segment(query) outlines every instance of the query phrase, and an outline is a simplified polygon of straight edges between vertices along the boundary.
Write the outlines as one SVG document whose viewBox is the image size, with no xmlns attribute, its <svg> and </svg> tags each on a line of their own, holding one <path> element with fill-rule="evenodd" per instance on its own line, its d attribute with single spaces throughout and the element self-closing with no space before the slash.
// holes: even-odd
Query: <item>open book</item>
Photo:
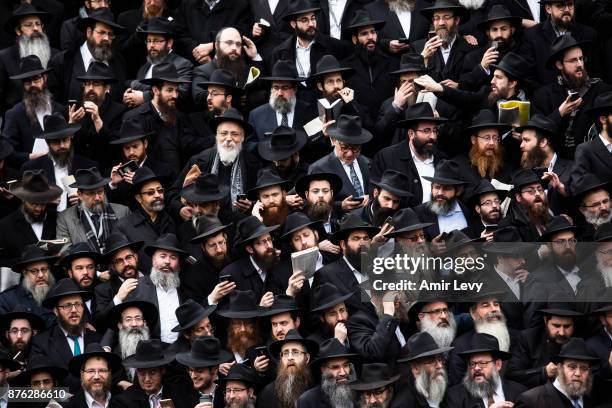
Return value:
<svg viewBox="0 0 612 408">
<path fill-rule="evenodd" d="M 45 240 L 39 240 L 37 244 L 38 247 L 46 251 L 51 254 L 57 254 L 65 245 L 70 243 L 70 240 L 67 238 L 61 238 L 63 239 Z"/>
<path fill-rule="evenodd" d="M 317 104 L 318 108 L 319 116 L 322 120 L 324 124 L 325 123 L 332 120 L 336 120 L 340 114 L 343 104 L 343 99 L 338 99 L 331 103 L 325 98 L 317 99 Z"/>
<path fill-rule="evenodd" d="M 302 251 L 291 253 L 291 259 L 293 272 L 294 274 L 302 272 L 307 280 L 313 277 L 316 271 L 316 264 L 319 254 L 319 250 L 316 246 Z"/>
</svg>

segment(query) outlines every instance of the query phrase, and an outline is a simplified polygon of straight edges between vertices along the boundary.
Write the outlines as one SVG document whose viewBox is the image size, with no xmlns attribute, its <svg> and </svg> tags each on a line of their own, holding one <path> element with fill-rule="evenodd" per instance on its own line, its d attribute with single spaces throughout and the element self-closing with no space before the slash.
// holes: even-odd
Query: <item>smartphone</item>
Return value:
<svg viewBox="0 0 612 408">
<path fill-rule="evenodd" d="M 488 233 L 491 233 L 497 230 L 498 229 L 498 225 L 488 225 L 485 227 L 485 231 L 488 235 Z"/>
<path fill-rule="evenodd" d="M 213 399 L 212 394 L 201 394 L 199 400 L 200 403 L 212 403 L 213 401 Z"/>
<path fill-rule="evenodd" d="M 448 235 L 448 233 L 446 232 L 442 232 L 441 235 L 441 240 L 444 241 Z"/>
<path fill-rule="evenodd" d="M 386 224 L 391 225 L 389 226 L 394 226 L 392 216 L 388 216 L 385 220 L 383 224 L 383 225 Z"/>
<path fill-rule="evenodd" d="M 237 201 L 246 200 L 247 200 L 247 195 L 245 194 L 238 194 L 237 197 Z"/>
<path fill-rule="evenodd" d="M 437 36 L 436 31 L 432 30 L 428 32 L 428 39 L 430 39 L 436 36 L 436 34 Z"/>
<path fill-rule="evenodd" d="M 540 178 L 542 178 L 544 174 L 544 173 L 548 171 L 548 167 L 543 166 L 541 167 L 536 167 L 532 168 L 532 171 Z"/>
<path fill-rule="evenodd" d="M 497 41 L 492 41 L 491 44 L 491 48 L 495 49 L 493 50 L 496 51 L 497 51 L 499 46 L 499 42 Z"/>
<path fill-rule="evenodd" d="M 259 346 L 261 347 L 256 347 L 255 350 L 257 352 L 257 356 L 264 356 L 269 358 L 268 348 L 265 346 Z"/>
<path fill-rule="evenodd" d="M 68 104 L 69 108 L 71 107 L 75 107 L 76 110 L 78 102 L 78 101 L 74 99 L 70 99 L 69 101 L 68 99 Z"/>
<path fill-rule="evenodd" d="M 353 201 L 362 202 L 364 201 L 364 197 L 362 196 L 358 197 L 353 197 L 352 199 Z"/>
<path fill-rule="evenodd" d="M 411 41 L 407 38 L 399 38 L 398 41 L 399 43 L 404 44 L 409 44 L 410 42 Z"/>
<path fill-rule="evenodd" d="M 576 101 L 580 97 L 578 92 L 570 92 L 569 95 L 569 100 L 573 102 L 574 101 Z"/>
<path fill-rule="evenodd" d="M 234 281 L 232 276 L 230 275 L 220 275 L 218 279 L 219 283 L 226 282 L 232 282 Z"/>
<path fill-rule="evenodd" d="M 160 408 L 174 408 L 174 403 L 172 399 L 161 399 L 159 402 Z"/>
<path fill-rule="evenodd" d="M 117 171 L 118 171 L 119 175 L 123 177 L 126 174 L 130 172 L 134 172 L 139 168 L 137 163 L 135 161 L 131 160 L 119 167 Z"/>
<path fill-rule="evenodd" d="M 13 186 L 14 184 L 18 182 L 18 180 L 11 180 L 4 182 L 0 182 L 0 187 L 6 189 L 6 190 L 10 190 Z"/>
</svg>

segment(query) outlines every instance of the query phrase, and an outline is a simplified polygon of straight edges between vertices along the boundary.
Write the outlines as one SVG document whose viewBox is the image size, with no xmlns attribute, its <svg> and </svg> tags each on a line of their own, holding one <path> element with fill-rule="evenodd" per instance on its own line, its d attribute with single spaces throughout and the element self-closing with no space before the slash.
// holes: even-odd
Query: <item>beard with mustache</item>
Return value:
<svg viewBox="0 0 612 408">
<path fill-rule="evenodd" d="M 254 251 L 252 256 L 256 264 L 263 270 L 267 272 L 270 272 L 278 262 L 279 259 L 274 248 L 269 248 L 264 255 L 260 255 Z"/>
<path fill-rule="evenodd" d="M 157 106 L 163 118 L 164 125 L 167 127 L 171 127 L 176 124 L 177 116 L 177 111 L 176 100 L 174 97 L 170 97 L 167 99 L 160 94 L 157 100 Z"/>
<path fill-rule="evenodd" d="M 564 369 L 562 368 L 558 370 L 558 374 L 557 378 L 559 383 L 561 387 L 567 394 L 572 399 L 576 398 L 576 399 L 590 394 L 592 389 L 593 383 L 593 375 L 591 372 L 588 376 L 586 382 L 576 382 L 572 379 L 568 379 L 565 375 Z"/>
<path fill-rule="evenodd" d="M 38 215 L 29 211 L 29 210 L 26 206 L 22 205 L 21 204 L 20 209 L 22 213 L 27 222 L 31 224 L 34 223 L 38 222 L 42 222 L 45 220 L 46 216 L 46 209 L 40 212 L 40 215 Z"/>
<path fill-rule="evenodd" d="M 113 376 L 109 375 L 105 378 L 101 378 L 97 379 L 96 378 L 89 380 L 83 382 L 82 388 L 90 394 L 94 399 L 98 399 L 106 397 L 107 394 L 110 390 L 112 377 Z M 102 385 L 102 388 L 93 388 L 93 385 Z"/>
<path fill-rule="evenodd" d="M 274 393 L 277 399 L 277 406 L 281 408 L 293 408 L 298 397 L 310 388 L 311 384 L 311 377 L 309 368 L 306 364 L 298 365 L 292 362 L 288 367 L 284 361 L 279 368 L 274 384 Z"/>
<path fill-rule="evenodd" d="M 89 50 L 94 59 L 94 60 L 102 62 L 108 62 L 113 56 L 113 52 L 111 43 L 107 40 L 104 40 L 98 45 L 91 39 L 88 38 L 86 42 Z"/>
<path fill-rule="evenodd" d="M 217 151 L 219 155 L 219 160 L 226 166 L 233 164 L 239 155 L 242 149 L 242 142 L 238 143 L 235 143 L 231 140 L 226 140 L 223 142 L 217 142 Z"/>
<path fill-rule="evenodd" d="M 503 158 L 504 150 L 501 144 L 496 144 L 492 150 L 492 154 L 487 156 L 486 151 L 481 150 L 477 144 L 472 144 L 469 154 L 470 161 L 473 167 L 475 167 L 481 177 L 486 177 L 492 179 L 501 169 L 504 163 Z"/>
<path fill-rule="evenodd" d="M 397 209 L 386 207 L 381 207 L 378 199 L 375 199 L 372 204 L 373 219 L 372 222 L 373 226 L 381 227 L 386 219 L 396 213 Z"/>
<path fill-rule="evenodd" d="M 155 286 L 159 286 L 166 291 L 180 287 L 180 279 L 178 270 L 166 272 L 155 267 L 151 268 L 150 278 L 152 282 Z"/>
<path fill-rule="evenodd" d="M 416 1 L 414 0 L 385 0 L 388 6 L 390 11 L 397 14 L 403 12 L 411 12 L 415 9 Z"/>
<path fill-rule="evenodd" d="M 294 31 L 296 36 L 301 39 L 308 42 L 312 41 L 315 38 L 316 34 L 316 29 L 314 28 L 308 28 L 305 30 L 299 29 L 296 24 L 295 30 Z"/>
<path fill-rule="evenodd" d="M 31 283 L 29 279 L 22 279 L 22 286 L 25 291 L 31 294 L 34 299 L 39 306 L 43 303 L 42 302 L 46 297 L 49 292 L 51 287 L 53 287 L 55 283 L 55 279 L 53 275 L 49 273 L 45 283 L 42 282 L 42 278 L 39 283 Z"/>
<path fill-rule="evenodd" d="M 554 252 L 551 253 L 553 262 L 556 265 L 565 270 L 572 270 L 576 265 L 577 261 L 577 257 L 575 248 L 571 248 L 565 247 L 562 253 L 558 254 Z"/>
<path fill-rule="evenodd" d="M 281 114 L 286 114 L 292 111 L 293 106 L 295 106 L 296 101 L 296 97 L 294 94 L 289 100 L 281 96 L 277 96 L 270 93 L 269 103 L 273 110 Z"/>
<path fill-rule="evenodd" d="M 440 28 L 436 29 L 436 34 L 441 41 L 447 46 L 448 46 L 457 35 L 458 30 L 457 26 L 453 26 L 452 28 Z"/>
<path fill-rule="evenodd" d="M 369 246 L 365 245 L 361 245 L 357 250 L 354 250 L 349 246 L 345 244 L 344 255 L 352 266 L 357 270 L 361 272 L 362 253 L 365 254 L 369 250 Z"/>
<path fill-rule="evenodd" d="M 224 69 L 228 70 L 233 73 L 237 80 L 237 84 L 242 84 L 246 81 L 247 69 L 245 62 L 241 55 L 237 54 L 233 55 L 229 54 L 224 54 L 218 53 L 216 57 L 217 65 L 217 69 Z"/>
<path fill-rule="evenodd" d="M 484 398 L 486 399 L 495 392 L 501 381 L 500 375 L 496 368 L 493 368 L 489 379 L 483 373 L 484 381 L 480 382 L 476 382 L 475 379 L 470 376 L 469 372 L 466 373 L 463 379 L 463 383 L 469 394 L 478 399 Z"/>
<path fill-rule="evenodd" d="M 578 91 L 583 88 L 588 81 L 590 81 L 590 78 L 586 71 L 583 67 L 578 67 L 575 72 L 582 72 L 582 76 L 578 77 L 573 73 L 569 75 L 566 73 L 562 73 L 563 79 L 568 89 Z"/>
<path fill-rule="evenodd" d="M 569 31 L 569 30 L 573 23 L 574 19 L 573 14 L 567 11 L 564 11 L 560 17 L 556 18 L 551 15 L 550 16 L 551 19 L 553 23 L 553 25 L 563 30 Z M 565 17 L 570 17 L 566 21 Z"/>
<path fill-rule="evenodd" d="M 17 38 L 17 45 L 19 49 L 19 57 L 23 58 L 30 55 L 36 55 L 40 60 L 43 68 L 46 68 L 51 57 L 51 49 L 47 35 L 43 32 L 35 32 L 28 36 L 23 34 Z"/>
<path fill-rule="evenodd" d="M 605 287 L 612 287 L 612 266 L 608 266 L 598 257 L 596 266 L 597 270 L 601 275 L 604 282 Z"/>
<path fill-rule="evenodd" d="M 540 146 L 536 144 L 533 148 L 529 150 L 522 153 L 520 163 L 522 168 L 529 168 L 538 167 L 542 165 L 546 158 L 546 154 L 544 150 Z"/>
<path fill-rule="evenodd" d="M 284 198 L 283 199 L 280 206 L 275 205 L 270 207 L 264 207 L 260 213 L 262 217 L 264 225 L 269 226 L 276 225 L 280 225 L 284 224 L 289 213 L 289 208 Z"/>
<path fill-rule="evenodd" d="M 85 327 L 86 322 L 85 318 L 85 314 L 83 313 L 79 322 L 74 324 L 71 323 L 61 315 L 58 315 L 58 323 L 69 335 L 78 336 L 82 334 Z M 71 311 L 70 316 L 73 316 L 76 312 Z"/>
<path fill-rule="evenodd" d="M 454 207 L 456 202 L 456 198 L 450 199 L 442 195 L 438 195 L 440 196 L 433 197 L 426 205 L 431 212 L 436 215 L 448 215 Z M 438 199 L 444 200 L 441 202 L 439 202 Z"/>
<path fill-rule="evenodd" d="M 232 396 L 230 397 L 226 396 L 225 401 L 225 407 L 228 408 L 255 408 L 256 406 L 254 397 L 247 397 L 247 400 L 243 402 L 238 400 L 236 396 Z"/>
<path fill-rule="evenodd" d="M 54 162 L 60 167 L 69 167 L 72 162 L 74 155 L 74 147 L 72 143 L 68 149 L 60 149 L 56 151 L 49 149 L 48 153 Z"/>
<path fill-rule="evenodd" d="M 587 223 L 591 225 L 596 228 L 597 228 L 606 223 L 612 221 L 612 213 L 609 209 L 604 209 L 595 214 L 585 211 L 580 210 L 585 219 Z"/>
<path fill-rule="evenodd" d="M 548 212 L 548 206 L 547 199 L 543 198 L 540 196 L 535 198 L 533 204 L 524 203 L 520 205 L 525 211 L 528 218 L 531 222 L 537 225 L 545 225 L 549 220 L 550 216 Z M 539 206 L 534 205 L 537 203 L 543 203 Z"/>
<path fill-rule="evenodd" d="M 474 320 L 475 331 L 478 333 L 484 333 L 489 334 L 497 338 L 499 345 L 499 349 L 502 351 L 509 351 L 510 345 L 510 335 L 506 323 L 506 319 L 504 315 L 501 311 L 491 311 L 484 318 L 478 317 Z M 490 320 L 497 317 L 500 320 Z"/>
<path fill-rule="evenodd" d="M 152 55 L 151 52 L 148 53 L 146 58 L 148 62 L 152 65 L 155 65 L 163 62 L 166 58 L 170 52 L 170 48 L 166 46 L 162 49 L 158 51 L 157 51 L 155 55 Z"/>
<path fill-rule="evenodd" d="M 434 373 L 428 374 L 423 368 L 415 378 L 414 384 L 417 392 L 429 400 L 438 404 L 441 402 L 444 397 L 448 383 L 447 374 L 445 368 L 441 368 Z"/>
<path fill-rule="evenodd" d="M 328 222 L 330 214 L 332 210 L 332 206 L 325 201 L 317 201 L 313 203 L 307 200 L 305 211 L 309 218 L 313 221 L 319 221 Z"/>
<path fill-rule="evenodd" d="M 119 332 L 119 343 L 122 360 L 132 355 L 135 354 L 138 343 L 142 340 L 148 340 L 150 337 L 150 331 L 148 327 L 144 326 L 143 327 L 137 328 L 122 327 Z"/>
<path fill-rule="evenodd" d="M 417 138 L 415 136 L 412 140 L 412 145 L 416 153 L 421 156 L 431 156 L 433 153 L 433 151 L 437 144 L 436 140 L 430 137 L 425 141 L 421 141 Z"/>
<path fill-rule="evenodd" d="M 83 101 L 88 101 L 92 102 L 98 106 L 99 108 L 102 105 L 106 97 L 106 93 L 104 93 L 100 98 L 98 95 L 95 91 L 91 90 L 87 92 L 85 90 L 82 97 Z"/>
<path fill-rule="evenodd" d="M 29 90 L 23 89 L 23 100 L 27 116 L 31 123 L 35 124 L 38 121 L 37 116 L 37 112 L 50 110 L 52 98 L 51 92 L 46 88 L 41 90 L 37 88 L 31 87 Z"/>
<path fill-rule="evenodd" d="M 469 10 L 477 10 L 479 9 L 484 5 L 486 0 L 458 0 L 459 4 L 465 8 Z"/>
<path fill-rule="evenodd" d="M 232 353 L 236 353 L 241 356 L 244 356 L 247 350 L 252 347 L 263 343 L 263 341 L 259 332 L 259 328 L 255 320 L 252 329 L 245 326 L 246 330 L 236 333 L 230 324 L 228 327 L 227 334 L 227 347 Z"/>
<path fill-rule="evenodd" d="M 154 4 L 144 4 L 143 7 L 143 15 L 142 13 L 143 20 L 147 21 L 153 17 L 158 17 L 162 16 L 163 11 L 163 7 L 153 3 Z"/>
<path fill-rule="evenodd" d="M 436 342 L 439 347 L 449 347 L 456 335 L 457 325 L 453 314 L 449 312 L 448 317 L 445 324 L 441 322 L 438 323 L 428 318 L 423 319 L 419 323 L 419 332 L 426 332 L 430 334 Z"/>
<path fill-rule="evenodd" d="M 353 404 L 353 392 L 347 382 L 339 384 L 338 380 L 348 380 L 349 374 L 341 378 L 334 378 L 330 373 L 323 373 L 322 378 L 321 389 L 323 393 L 329 400 L 332 407 L 339 408 L 352 408 Z"/>
</svg>

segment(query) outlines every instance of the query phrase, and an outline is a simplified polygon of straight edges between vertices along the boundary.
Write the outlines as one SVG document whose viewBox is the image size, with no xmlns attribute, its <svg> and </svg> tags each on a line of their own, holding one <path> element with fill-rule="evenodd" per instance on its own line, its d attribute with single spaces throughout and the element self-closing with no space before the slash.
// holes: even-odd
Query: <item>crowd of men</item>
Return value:
<svg viewBox="0 0 612 408">
<path fill-rule="evenodd" d="M 143 408 L 297 407 L 574 408 L 612 407 L 612 42 L 612 3 L 602 0 L 168 0 L 5 0 L 0 3 L 0 285 L 14 281 L 0 293 L 0 407 Z M 455 282 L 482 288 L 461 294 L 446 290 L 372 290 L 371 255 L 461 258 L 463 269 L 424 265 L 414 275 L 427 283 Z M 15 387 L 69 391 L 69 398 L 15 399 Z M 293 257 L 316 250 L 314 274 L 294 266 Z"/>
</svg>

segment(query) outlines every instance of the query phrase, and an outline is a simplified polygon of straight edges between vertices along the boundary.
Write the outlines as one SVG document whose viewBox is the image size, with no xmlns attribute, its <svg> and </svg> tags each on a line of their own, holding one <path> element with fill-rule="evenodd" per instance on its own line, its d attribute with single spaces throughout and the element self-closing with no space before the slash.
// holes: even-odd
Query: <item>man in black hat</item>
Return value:
<svg viewBox="0 0 612 408">
<path fill-rule="evenodd" d="M 289 206 L 286 200 L 287 192 L 294 186 L 291 181 L 284 180 L 272 169 L 264 169 L 260 172 L 256 186 L 247 192 L 248 198 L 255 203 L 252 210 L 251 214 L 259 219 L 265 226 L 283 225 L 285 222 L 290 210 Z"/>
<path fill-rule="evenodd" d="M 537 311 L 534 317 L 539 319 L 539 325 L 522 331 L 516 341 L 515 347 L 511 349 L 512 355 L 507 367 L 507 377 L 530 388 L 542 385 L 558 376 L 557 365 L 550 360 L 559 352 L 561 347 L 577 334 L 577 325 L 584 315 L 576 311 L 573 304 L 559 301 L 568 298 L 559 292 L 553 292 L 548 296 L 549 302 L 542 304 L 543 308 Z M 539 298 L 546 297 L 544 293 Z"/>
<path fill-rule="evenodd" d="M 120 204 L 108 203 L 105 198 L 105 187 L 109 182 L 109 178 L 102 178 L 99 171 L 95 168 L 77 170 L 75 174 L 75 183 L 71 184 L 70 188 L 76 188 L 79 200 L 77 205 L 67 208 L 58 215 L 56 239 L 67 238 L 72 245 L 82 242 L 88 243 L 91 248 L 100 253 L 104 251 L 104 246 L 117 221 L 129 214 L 129 208 Z"/>
<path fill-rule="evenodd" d="M 556 82 L 557 75 L 553 67 L 547 64 L 547 60 L 551 54 L 551 46 L 558 37 L 568 34 L 580 42 L 590 42 L 595 43 L 597 39 L 597 33 L 591 26 L 577 22 L 575 18 L 576 7 L 583 7 L 582 3 L 578 5 L 572 0 L 566 1 L 544 0 L 539 3 L 544 4 L 545 14 L 540 15 L 540 23 L 525 30 L 518 52 L 526 59 L 532 63 L 536 70 L 534 79 L 541 85 L 548 85 Z M 591 72 L 595 73 L 594 68 L 599 68 L 596 61 L 584 61 Z M 595 56 L 594 53 L 589 52 L 588 57 Z"/>
<path fill-rule="evenodd" d="M 600 364 L 597 371 L 597 375 L 602 378 L 609 378 L 612 373 L 612 363 L 610 363 L 612 351 L 610 333 L 612 333 L 612 304 L 608 302 L 606 303 L 602 303 L 600 308 L 594 311 L 593 313 L 598 319 L 602 327 L 593 335 L 586 339 L 586 343 L 589 350 L 599 357 L 600 361 Z M 611 289 L 607 288 L 603 294 L 610 294 Z"/>
<path fill-rule="evenodd" d="M 37 56 L 41 62 L 43 67 L 47 66 L 49 59 L 58 51 L 50 46 L 48 37 L 44 30 L 46 24 L 49 20 L 50 14 L 36 8 L 32 5 L 25 3 L 16 8 L 6 23 L 5 28 L 16 35 L 15 44 L 0 51 L 0 69 L 2 73 L 0 81 L 3 85 L 0 94 L 0 111 L 4 112 L 21 101 L 23 87 L 21 81 L 9 78 L 20 73 L 19 63 L 21 58 L 31 55 Z"/>
<path fill-rule="evenodd" d="M 91 299 L 92 293 L 80 289 L 72 279 L 67 278 L 59 281 L 48 294 L 43 302 L 43 306 L 52 309 L 57 319 L 57 325 L 35 336 L 32 344 L 31 357 L 40 356 L 45 357 L 57 367 L 68 368 L 69 361 L 75 356 L 80 356 L 85 351 L 87 346 L 99 340 L 102 335 L 86 328 L 84 311 L 85 307 L 85 301 Z M 64 381 L 74 392 L 79 386 L 77 374 L 72 373 Z"/>
<path fill-rule="evenodd" d="M 51 93 L 47 87 L 49 70 L 43 67 L 39 58 L 34 55 L 23 57 L 19 62 L 19 71 L 10 79 L 21 80 L 23 91 L 22 101 L 16 103 L 12 108 L 5 112 L 5 121 L 3 125 L 3 135 L 13 147 L 14 151 L 11 157 L 20 165 L 27 161 L 43 156 L 49 150 L 43 141 L 36 141 L 36 135 L 42 133 L 44 128 L 43 116 L 63 112 L 65 107 L 54 101 Z"/>
<path fill-rule="evenodd" d="M 271 329 L 268 337 L 271 342 L 282 341 L 292 330 L 297 331 L 301 325 L 301 311 L 298 306 L 294 297 L 284 294 L 279 294 L 274 296 L 273 305 L 269 308 L 263 309 L 260 315 L 269 325 Z"/>
<path fill-rule="evenodd" d="M 159 315 L 157 308 L 153 303 L 140 300 L 128 300 L 117 305 L 112 308 L 107 315 L 107 326 L 118 334 L 115 340 L 108 330 L 101 342 L 104 346 L 109 346 L 114 353 L 124 359 L 136 353 L 139 342 L 153 338 L 158 338 L 157 333 L 153 333 L 153 329 L 157 326 Z M 133 374 L 133 370 L 128 370 L 128 381 L 132 382 L 134 378 Z"/>
<path fill-rule="evenodd" d="M 355 368 L 352 362 L 357 355 L 353 353 L 349 353 L 345 347 L 337 339 L 333 338 L 327 340 L 320 344 L 319 351 L 317 358 L 312 361 L 311 368 L 312 372 L 320 372 L 321 376 L 321 383 L 315 387 L 305 392 L 296 400 L 296 408 L 306 408 L 323 407 L 327 408 L 336 407 L 346 407 L 353 406 L 354 396 L 349 384 L 352 375 L 353 377 Z"/>
<path fill-rule="evenodd" d="M 572 187 L 573 197 L 584 220 L 577 223 L 577 226 L 581 227 L 582 231 L 577 235 L 584 241 L 589 241 L 595 231 L 604 224 L 609 223 L 612 219 L 612 212 L 610 202 L 610 184 L 603 181 L 591 173 L 588 173 L 577 179 Z"/>
<path fill-rule="evenodd" d="M 373 186 L 372 199 L 364 206 L 353 211 L 361 216 L 364 221 L 375 226 L 381 227 L 385 224 L 388 217 L 392 217 L 399 209 L 406 205 L 406 201 L 413 195 L 409 192 L 410 187 L 408 178 L 404 174 L 391 170 L 386 170 L 382 175 L 381 180 L 370 180 Z"/>
<path fill-rule="evenodd" d="M 470 218 L 468 227 L 464 232 L 473 238 L 483 237 L 488 242 L 493 241 L 493 234 L 497 227 L 502 216 L 501 209 L 501 204 L 507 193 L 507 191 L 496 189 L 488 179 L 484 178 L 473 188 L 471 196 L 467 197 L 466 205 L 472 210 L 472 217 Z"/>
<path fill-rule="evenodd" d="M 327 239 L 329 235 L 337 231 L 339 220 L 342 214 L 341 205 L 335 205 L 334 197 L 342 188 L 342 180 L 337 174 L 331 173 L 323 173 L 313 172 L 299 179 L 296 183 L 295 192 L 305 200 L 305 206 L 303 211 L 311 221 L 321 221 L 321 227 L 317 229 L 319 235 L 320 243 L 325 242 L 325 247 L 321 246 L 321 249 L 333 253 L 339 253 L 340 250 L 338 246 L 333 244 Z"/>
<path fill-rule="evenodd" d="M 75 133 L 75 152 L 84 156 L 99 158 L 104 170 L 111 168 L 111 151 L 108 143 L 119 137 L 119 132 L 123 115 L 127 109 L 122 105 L 112 100 L 110 96 L 111 87 L 116 83 L 112 70 L 103 63 L 94 61 L 90 65 L 86 74 L 77 78 L 82 84 L 82 96 L 79 103 L 68 103 L 68 124 L 78 124 L 82 127 Z"/>
<path fill-rule="evenodd" d="M 92 61 L 103 62 L 109 66 L 119 84 L 125 83 L 126 78 L 126 65 L 125 60 L 120 53 L 113 52 L 113 43 L 116 35 L 125 28 L 115 23 L 114 16 L 109 8 L 101 8 L 91 12 L 86 17 L 79 19 L 77 26 L 85 35 L 85 42 L 72 48 L 59 53 L 51 59 L 49 65 L 54 71 L 50 79 L 50 88 L 57 99 L 62 103 L 66 103 L 72 99 L 78 100 L 82 94 L 81 85 L 76 78 L 85 74 Z M 115 86 L 111 91 L 113 100 L 119 101 L 122 94 L 123 86 Z"/>
<path fill-rule="evenodd" d="M 84 33 L 79 29 L 78 24 L 83 15 L 87 15 L 96 10 L 102 8 L 107 8 L 111 5 L 109 0 L 100 0 L 98 1 L 84 0 L 79 2 L 83 4 L 79 11 L 79 15 L 70 18 L 64 19 L 61 26 L 60 41 L 60 50 L 69 50 L 77 47 L 86 40 Z"/>
<path fill-rule="evenodd" d="M 551 360 L 556 365 L 558 372 L 555 380 L 531 389 L 520 395 L 516 402 L 516 406 L 535 408 L 544 408 L 550 406 L 592 407 L 590 396 L 593 384 L 593 373 L 591 368 L 600 361 L 587 349 L 583 338 L 572 337 L 561 349 L 558 355 L 554 356 Z"/>
<path fill-rule="evenodd" d="M 446 400 L 451 407 L 469 407 L 483 403 L 485 407 L 510 406 L 522 392 L 526 391 L 527 387 L 515 382 L 506 380 L 501 377 L 502 362 L 510 358 L 511 353 L 500 351 L 498 342 L 495 337 L 485 333 L 477 333 L 472 339 L 471 348 L 460 353 L 460 356 L 466 360 L 468 365 L 468 370 L 462 382 L 450 388 Z"/>
<path fill-rule="evenodd" d="M 414 321 L 419 332 L 426 332 L 430 334 L 438 346 L 443 347 L 449 347 L 455 338 L 457 331 L 457 324 L 453 312 L 445 298 L 444 293 L 428 293 L 421 294 L 421 296 L 418 301 L 413 304 L 408 311 L 411 322 Z"/>
<path fill-rule="evenodd" d="M 444 157 L 436 149 L 439 131 L 439 124 L 444 123 L 446 119 L 434 116 L 433 111 L 428 103 L 417 103 L 407 108 L 405 112 L 405 119 L 396 123 L 397 127 L 407 128 L 406 139 L 399 144 L 387 147 L 378 152 L 372 161 L 371 170 L 371 178 L 376 180 L 380 178 L 385 170 L 390 169 L 405 174 L 411 181 L 411 192 L 413 197 L 408 204 L 414 206 L 429 201 L 431 189 L 431 183 L 422 176 L 433 176 L 436 164 Z"/>
<path fill-rule="evenodd" d="M 328 283 L 323 283 L 315 288 L 312 292 L 312 298 L 310 310 L 315 320 L 320 322 L 317 328 L 312 330 L 308 338 L 316 341 L 320 344 L 324 341 L 331 338 L 335 338 L 347 349 L 349 348 L 348 337 L 348 333 L 346 325 L 349 317 L 349 309 L 345 301 L 353 295 L 350 293 L 342 293 L 335 285 Z"/>
<path fill-rule="evenodd" d="M 174 332 L 180 333 L 179 338 L 167 349 L 175 353 L 188 352 L 196 341 L 201 337 L 206 336 L 214 337 L 214 333 L 215 329 L 211 322 L 212 314 L 216 309 L 216 305 L 203 306 L 192 299 L 188 299 L 177 308 L 175 312 L 179 324 L 171 330 Z M 231 360 L 231 357 L 226 360 L 227 361 Z"/>
<path fill-rule="evenodd" d="M 251 408 L 255 407 L 256 396 L 255 395 L 256 386 L 258 382 L 258 378 L 255 372 L 248 364 L 237 363 L 232 365 L 225 377 L 221 377 L 215 380 L 225 397 L 224 399 L 225 407 L 231 408 L 236 407 L 242 407 Z"/>
<path fill-rule="evenodd" d="M 21 372 L 15 379 L 15 384 L 17 384 L 39 390 L 50 390 L 58 386 L 68 374 L 67 370 L 63 368 L 54 366 L 50 361 L 43 357 L 38 357 L 28 362 L 27 369 Z"/>
<path fill-rule="evenodd" d="M 16 304 L 12 311 L 0 315 L 0 330 L 4 335 L 1 340 L 1 344 L 5 345 L 10 357 L 20 364 L 20 370 L 29 364 L 29 358 L 32 340 L 35 335 L 44 330 L 45 326 L 45 322 L 42 317 L 32 313 L 33 309 L 20 304 Z M 21 372 L 17 369 L 8 376 L 12 379 Z"/>
<path fill-rule="evenodd" d="M 19 208 L 12 212 L 5 215 L 0 221 L 0 227 L 4 231 L 13 231 L 13 234 L 0 234 L 0 246 L 2 249 L 0 259 L 3 265 L 13 265 L 27 245 L 37 243 L 41 240 L 55 240 L 57 212 L 53 204 L 61 196 L 62 190 L 54 185 L 50 185 L 44 170 L 24 171 L 21 183 L 11 190 L 11 194 L 20 201 Z"/>
<path fill-rule="evenodd" d="M 359 406 L 364 408 L 387 407 L 391 408 L 405 406 L 405 402 L 401 398 L 397 397 L 399 389 L 394 387 L 401 374 L 391 375 L 388 365 L 381 363 L 372 363 L 362 365 L 360 378 L 350 384 L 351 389 L 359 393 L 358 400 L 360 404 Z"/>
<path fill-rule="evenodd" d="M 302 149 L 306 146 L 307 140 L 307 136 L 305 132 L 285 126 L 280 126 L 276 128 L 262 141 L 257 145 L 259 156 L 272 164 L 266 167 L 273 169 L 284 179 L 296 183 L 299 179 L 307 174 L 309 165 L 301 156 Z M 290 206 L 301 206 L 305 203 L 298 194 L 286 196 Z"/>
</svg>

